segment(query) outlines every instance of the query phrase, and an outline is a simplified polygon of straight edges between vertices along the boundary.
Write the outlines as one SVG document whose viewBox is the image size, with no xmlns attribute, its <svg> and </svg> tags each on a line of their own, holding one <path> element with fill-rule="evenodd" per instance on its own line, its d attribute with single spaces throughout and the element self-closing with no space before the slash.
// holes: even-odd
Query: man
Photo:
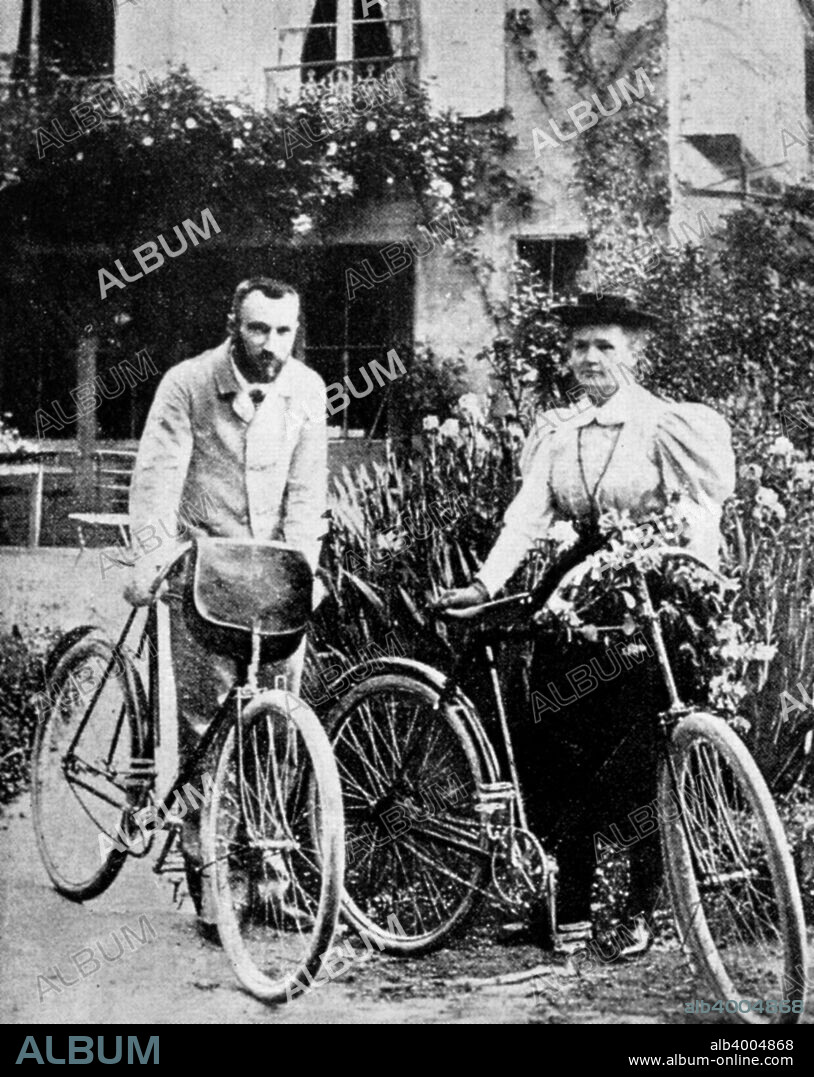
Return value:
<svg viewBox="0 0 814 1077">
<path fill-rule="evenodd" d="M 238 285 L 228 321 L 229 339 L 220 346 L 169 370 L 160 384 L 143 433 L 133 475 L 130 500 L 131 532 L 139 555 L 126 596 L 133 605 L 149 604 L 155 575 L 173 557 L 174 540 L 202 536 L 284 541 L 302 551 L 315 571 L 318 562 L 327 496 L 327 439 L 325 385 L 319 376 L 291 355 L 299 328 L 300 298 L 292 286 L 266 278 L 255 278 Z M 191 633 L 182 612 L 183 573 L 169 584 L 171 649 L 179 720 L 179 762 L 185 767 L 237 676 L 234 657 L 212 652 Z M 186 819 L 182 843 L 195 898 L 195 865 L 201 863 L 197 815 Z M 298 692 L 305 644 L 284 666 L 291 691 Z M 261 683 L 270 684 L 276 667 L 261 670 Z"/>
</svg>

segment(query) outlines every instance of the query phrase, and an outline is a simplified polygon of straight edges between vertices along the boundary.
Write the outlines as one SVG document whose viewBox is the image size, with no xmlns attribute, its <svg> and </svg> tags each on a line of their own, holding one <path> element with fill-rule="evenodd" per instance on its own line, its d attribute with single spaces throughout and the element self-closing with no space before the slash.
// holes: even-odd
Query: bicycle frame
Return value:
<svg viewBox="0 0 814 1077">
<path fill-rule="evenodd" d="M 127 809 L 131 822 L 143 807 L 143 802 L 153 790 L 158 776 L 155 763 L 155 751 L 160 744 L 158 597 L 150 606 L 134 652 L 127 645 L 139 612 L 136 607 L 131 611 L 114 647 L 99 684 L 95 688 L 63 760 L 63 770 L 73 769 L 70 781 L 117 808 Z M 147 701 L 141 740 L 142 755 L 130 759 L 130 767 L 113 775 L 110 770 L 122 730 L 127 708 L 121 707 L 105 762 L 106 772 L 82 760 L 81 768 L 103 778 L 126 795 L 136 793 L 136 806 L 130 808 L 115 801 L 99 789 L 84 782 L 76 776 L 77 762 L 76 749 L 89 720 L 116 667 L 127 677 L 133 699 L 138 695 L 132 679 L 139 680 L 139 674 L 132 666 L 128 652 L 139 661 L 147 649 L 147 691 L 142 694 Z M 199 765 L 206 756 L 213 740 L 235 704 L 240 724 L 244 703 L 258 694 L 257 673 L 260 656 L 259 636 L 253 634 L 252 655 L 246 685 L 233 687 L 193 755 L 179 771 L 167 792 L 152 810 L 163 813 L 165 820 L 171 817 L 170 809 L 176 795 L 199 770 Z M 155 580 L 151 591 L 157 596 L 162 584 L 191 549 L 192 543 L 186 543 Z M 166 841 L 153 870 L 161 874 L 178 829 L 170 824 Z M 151 851 L 153 839 L 164 827 L 150 833 L 141 849 L 127 841 L 126 854 L 141 859 Z"/>
<path fill-rule="evenodd" d="M 461 688 L 461 671 L 473 668 L 473 659 L 485 657 L 491 691 L 512 793 L 512 808 L 522 829 L 528 829 L 524 798 L 494 651 L 495 641 L 510 638 L 532 638 L 537 633 L 532 618 L 543 609 L 553 595 L 581 569 L 581 565 L 571 565 L 552 590 L 541 586 L 542 603 L 532 591 L 461 610 L 445 610 L 440 614 L 445 620 L 458 623 L 475 622 L 472 638 L 455 660 L 441 702 L 448 703 Z M 669 701 L 667 709 L 657 716 L 662 735 L 666 741 L 673 726 L 690 711 L 680 696 L 666 647 L 658 614 L 655 609 L 644 570 L 634 563 L 635 583 L 641 603 L 644 625 L 657 660 Z M 701 566 L 714 575 L 719 576 L 702 559 L 679 547 L 670 547 L 663 550 L 663 558 L 679 557 Z M 504 627 L 484 625 L 483 620 L 494 614 L 512 616 L 514 620 Z M 673 782 L 677 780 L 672 759 L 665 753 Z"/>
</svg>

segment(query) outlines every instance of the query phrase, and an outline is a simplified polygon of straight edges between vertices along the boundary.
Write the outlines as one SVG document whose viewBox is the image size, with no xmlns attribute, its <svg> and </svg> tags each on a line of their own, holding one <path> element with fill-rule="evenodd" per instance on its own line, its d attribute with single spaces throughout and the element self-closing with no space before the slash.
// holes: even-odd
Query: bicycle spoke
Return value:
<svg viewBox="0 0 814 1077">
<path fill-rule="evenodd" d="M 286 712 L 270 709 L 242 722 L 229 737 L 217 768 L 217 793 L 208 825 L 216 851 L 215 888 L 219 909 L 221 936 L 242 981 L 254 991 L 275 998 L 308 982 L 298 979 L 314 956 L 316 926 L 322 922 L 323 860 L 319 845 L 323 818 L 319 788 L 314 787 L 312 759 L 293 718 Z M 334 924 L 340 893 L 336 885 L 333 919 Z"/>
<path fill-rule="evenodd" d="M 788 925 L 786 907 L 779 899 L 766 829 L 752 802 L 743 778 L 713 741 L 699 736 L 685 749 L 675 792 L 681 810 L 679 833 L 689 856 L 686 868 L 678 862 L 677 888 L 688 897 L 686 928 L 719 977 L 718 986 L 730 992 L 730 997 L 747 999 L 779 999 L 787 997 L 783 993 Z M 689 869 L 696 880 L 688 890 L 682 883 L 682 874 Z"/>
<path fill-rule="evenodd" d="M 114 646 L 95 630 L 89 631 L 62 656 L 50 687 L 53 703 L 41 723 L 32 760 L 32 789 L 37 839 L 43 861 L 57 889 L 73 897 L 93 896 L 108 886 L 121 864 L 121 837 L 127 814 L 135 805 L 140 791 L 120 783 L 120 775 L 131 773 L 133 752 L 132 733 L 139 726 L 123 660 L 112 662 Z M 99 842 L 103 834 L 109 840 L 107 847 Z"/>
<path fill-rule="evenodd" d="M 370 694 L 361 696 L 340 719 L 333 743 L 346 801 L 346 826 L 351 848 L 357 835 L 363 848 L 349 859 L 345 880 L 352 915 L 358 912 L 361 931 L 374 927 L 394 939 L 392 922 L 397 922 L 409 940 L 439 940 L 470 907 L 485 865 L 480 846 L 480 822 L 474 811 L 477 784 L 460 736 L 443 708 L 436 709 L 433 691 L 415 687 L 407 677 L 396 677 L 392 687 L 381 677 L 371 680 Z M 449 808 L 448 790 L 464 791 L 460 806 Z M 463 842 L 462 832 L 471 836 Z"/>
</svg>

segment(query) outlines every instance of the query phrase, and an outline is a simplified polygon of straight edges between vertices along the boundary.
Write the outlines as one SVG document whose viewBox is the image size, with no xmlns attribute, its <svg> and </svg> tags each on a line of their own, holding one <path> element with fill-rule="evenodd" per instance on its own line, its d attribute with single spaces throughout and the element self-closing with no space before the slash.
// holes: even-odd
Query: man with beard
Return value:
<svg viewBox="0 0 814 1077">
<path fill-rule="evenodd" d="M 302 551 L 315 571 L 319 555 L 327 495 L 327 437 L 325 387 L 321 377 L 292 355 L 299 324 L 300 298 L 292 286 L 266 278 L 254 278 L 238 285 L 228 321 L 229 339 L 216 348 L 170 369 L 158 388 L 139 447 L 130 494 L 131 531 L 139 556 L 125 597 L 135 606 L 153 602 L 151 587 L 159 571 L 173 556 L 173 542 L 161 541 L 166 535 L 183 539 L 207 536 L 260 541 L 282 541 Z M 171 653 L 175 677 L 179 726 L 179 761 L 182 768 L 188 763 L 238 674 L 234 656 L 214 652 L 191 628 L 182 603 L 185 567 L 169 581 Z M 200 848 L 198 813 L 186 817 L 181 838 L 192 895 L 200 906 Z M 288 662 L 261 670 L 261 683 L 271 684 L 276 673 L 285 672 L 290 690 L 298 692 L 305 642 Z"/>
</svg>

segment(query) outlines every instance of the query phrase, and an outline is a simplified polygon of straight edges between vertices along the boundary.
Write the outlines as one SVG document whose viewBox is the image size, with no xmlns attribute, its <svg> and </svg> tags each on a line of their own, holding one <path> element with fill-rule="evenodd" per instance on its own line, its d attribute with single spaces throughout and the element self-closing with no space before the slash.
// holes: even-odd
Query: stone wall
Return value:
<svg viewBox="0 0 814 1077">
<path fill-rule="evenodd" d="M 795 183 L 808 170 L 808 148 L 783 136 L 784 129 L 800 137 L 801 124 L 806 129 L 804 26 L 798 0 L 682 0 L 679 4 L 668 4 L 668 62 L 671 108 L 670 143 L 675 196 L 674 227 L 686 223 L 697 228 L 698 212 L 706 212 L 713 223 L 740 203 L 734 199 L 716 199 L 686 192 L 685 184 L 697 188 L 710 186 L 717 191 L 733 190 L 735 183 L 722 183 L 722 171 L 687 138 L 694 136 L 738 136 L 745 151 L 762 166 L 774 165 L 773 173 Z"/>
</svg>

